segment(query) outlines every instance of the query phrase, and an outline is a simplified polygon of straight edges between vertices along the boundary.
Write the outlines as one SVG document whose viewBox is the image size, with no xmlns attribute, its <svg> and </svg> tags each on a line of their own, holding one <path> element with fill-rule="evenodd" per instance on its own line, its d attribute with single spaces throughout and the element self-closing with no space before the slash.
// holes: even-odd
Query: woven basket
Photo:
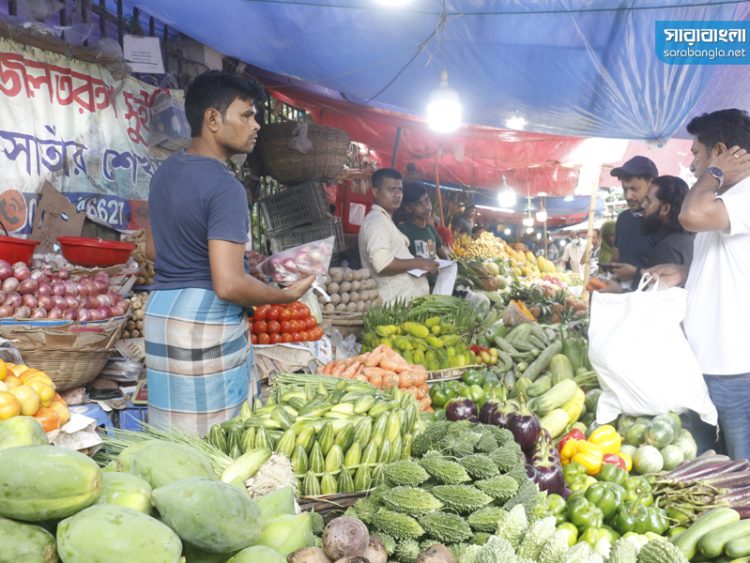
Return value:
<svg viewBox="0 0 750 563">
<path fill-rule="evenodd" d="M 364 332 L 363 319 L 362 313 L 324 313 L 322 319 L 324 325 L 338 330 L 341 336 L 345 338 L 350 335 L 354 335 L 356 339 L 360 340 L 363 336 Z"/>
<path fill-rule="evenodd" d="M 283 184 L 295 185 L 310 180 L 331 180 L 337 177 L 343 169 L 350 142 L 348 135 L 342 130 L 320 126 L 313 123 L 308 124 L 308 138 L 312 143 L 312 149 L 304 154 L 290 147 L 289 143 L 294 137 L 294 132 L 298 125 L 298 122 L 284 122 L 266 125 L 261 129 L 258 148 L 267 169 L 273 178 Z"/>
<path fill-rule="evenodd" d="M 338 513 L 343 513 L 346 509 L 350 507 L 358 500 L 368 495 L 371 490 L 352 493 L 342 493 L 330 495 L 310 496 L 304 496 L 300 497 L 299 502 L 300 510 L 309 512 L 312 511 L 320 513 L 327 522 L 329 520 Z"/>
<path fill-rule="evenodd" d="M 38 348 L 36 349 L 19 349 L 25 364 L 29 366 L 46 372 L 54 383 L 58 392 L 85 385 L 94 379 L 100 374 L 110 357 L 115 352 L 114 348 L 101 349 L 67 348 L 54 349 L 46 348 Z"/>
</svg>

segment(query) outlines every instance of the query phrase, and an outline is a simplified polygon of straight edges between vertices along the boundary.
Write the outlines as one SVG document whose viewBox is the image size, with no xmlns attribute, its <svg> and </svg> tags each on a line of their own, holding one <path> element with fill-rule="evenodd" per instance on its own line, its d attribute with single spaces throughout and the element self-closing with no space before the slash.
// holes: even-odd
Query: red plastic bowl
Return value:
<svg viewBox="0 0 750 563">
<path fill-rule="evenodd" d="M 19 261 L 24 262 L 28 265 L 31 265 L 34 250 L 41 241 L 23 239 L 15 237 L 0 235 L 0 258 L 12 264 Z"/>
<path fill-rule="evenodd" d="M 72 237 L 60 237 L 57 239 L 60 244 L 63 257 L 69 262 L 76 265 L 87 267 L 107 267 L 125 263 L 136 246 L 132 243 L 106 240 L 94 238 Z"/>
</svg>

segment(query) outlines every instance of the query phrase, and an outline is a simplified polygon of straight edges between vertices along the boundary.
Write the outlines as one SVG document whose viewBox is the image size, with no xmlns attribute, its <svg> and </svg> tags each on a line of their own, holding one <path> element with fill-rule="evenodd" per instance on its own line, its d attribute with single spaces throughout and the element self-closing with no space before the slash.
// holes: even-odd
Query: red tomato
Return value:
<svg viewBox="0 0 750 563">
<path fill-rule="evenodd" d="M 281 334 L 275 333 L 274 333 L 270 335 L 270 340 L 271 344 L 277 344 L 281 342 L 282 342 L 282 338 Z"/>
<path fill-rule="evenodd" d="M 263 306 L 256 307 L 254 313 L 254 321 L 262 321 L 266 320 L 268 312 L 270 307 L 267 305 L 261 305 Z"/>
<path fill-rule="evenodd" d="M 285 343 L 289 343 L 293 341 L 293 339 L 292 334 L 288 333 L 284 333 L 280 336 L 282 336 L 282 341 Z"/>
<path fill-rule="evenodd" d="M 298 307 L 296 307 L 292 309 L 292 318 L 296 320 L 300 320 L 303 319 L 304 312 L 303 314 L 302 310 Z"/>
<path fill-rule="evenodd" d="M 258 343 L 262 345 L 266 345 L 271 343 L 270 336 L 266 333 L 264 332 L 258 335 Z"/>
<path fill-rule="evenodd" d="M 292 334 L 292 341 L 295 342 L 300 342 L 302 341 L 300 332 L 295 332 L 293 333 Z"/>
<path fill-rule="evenodd" d="M 318 340 L 322 338 L 324 334 L 324 331 L 322 327 L 318 326 L 317 327 L 313 329 L 313 340 Z"/>
<path fill-rule="evenodd" d="M 293 321 L 285 320 L 280 323 L 281 332 L 284 333 L 289 333 L 293 332 L 291 322 Z"/>
<path fill-rule="evenodd" d="M 310 310 L 308 306 L 302 303 L 300 303 L 298 309 L 298 310 L 301 315 L 299 318 L 304 319 L 310 317 Z"/>
<path fill-rule="evenodd" d="M 270 320 L 267 324 L 267 328 L 269 333 L 272 334 L 280 333 L 281 331 L 281 327 L 279 322 L 275 320 Z"/>
<path fill-rule="evenodd" d="M 271 321 L 272 320 L 279 320 L 280 315 L 282 308 L 281 306 L 277 305 L 272 305 L 269 310 L 267 316 L 267 320 Z"/>
<path fill-rule="evenodd" d="M 253 332 L 256 334 L 266 333 L 268 332 L 267 327 L 267 322 L 265 321 L 256 321 L 254 324 L 253 328 Z"/>
<path fill-rule="evenodd" d="M 314 317 L 309 317 L 305 319 L 305 327 L 308 331 L 314 328 L 317 324 L 317 323 Z"/>
<path fill-rule="evenodd" d="M 258 342 L 258 338 L 256 334 L 252 334 L 251 337 L 251 343 L 253 344 L 257 344 Z"/>
<path fill-rule="evenodd" d="M 309 332 L 305 330 L 304 330 L 300 332 L 300 335 L 301 341 L 309 341 L 311 340 L 311 336 Z"/>
<path fill-rule="evenodd" d="M 292 316 L 292 312 L 289 309 L 285 308 L 280 311 L 279 318 L 280 321 L 286 321 L 291 320 Z"/>
</svg>

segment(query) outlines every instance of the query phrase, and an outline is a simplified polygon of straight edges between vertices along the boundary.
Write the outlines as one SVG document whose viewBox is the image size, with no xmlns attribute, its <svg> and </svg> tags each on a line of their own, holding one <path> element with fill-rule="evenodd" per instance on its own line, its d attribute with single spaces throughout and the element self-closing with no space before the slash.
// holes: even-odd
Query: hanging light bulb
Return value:
<svg viewBox="0 0 750 563">
<path fill-rule="evenodd" d="M 534 219 L 531 215 L 530 211 L 529 211 L 522 221 L 522 224 L 526 227 L 533 227 L 534 223 Z"/>
<path fill-rule="evenodd" d="M 503 175 L 502 180 L 502 184 L 498 193 L 498 202 L 501 208 L 505 208 L 507 209 L 515 207 L 517 200 L 517 196 L 515 192 L 512 187 L 508 185 L 505 175 Z"/>
<path fill-rule="evenodd" d="M 542 223 L 546 222 L 548 218 L 548 214 L 547 214 L 546 210 L 542 209 L 543 210 L 537 211 L 535 216 L 537 222 Z"/>
<path fill-rule="evenodd" d="M 462 120 L 462 108 L 458 93 L 448 86 L 448 75 L 446 70 L 442 70 L 440 76 L 440 83 L 439 87 L 432 91 L 430 95 L 427 107 L 427 120 L 430 128 L 439 133 L 448 133 L 456 130 L 460 127 Z"/>
<path fill-rule="evenodd" d="M 563 201 L 567 202 L 571 202 L 575 200 L 575 196 L 571 194 L 567 195 L 563 198 Z"/>
</svg>

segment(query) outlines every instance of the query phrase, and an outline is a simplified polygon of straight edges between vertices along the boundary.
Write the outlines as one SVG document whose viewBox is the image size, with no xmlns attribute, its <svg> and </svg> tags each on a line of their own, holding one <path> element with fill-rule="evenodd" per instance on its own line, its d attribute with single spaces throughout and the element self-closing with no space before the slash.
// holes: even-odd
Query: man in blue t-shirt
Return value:
<svg viewBox="0 0 750 563">
<path fill-rule="evenodd" d="M 635 156 L 619 167 L 612 169 L 611 175 L 618 178 L 621 182 L 628 208 L 619 214 L 616 221 L 615 238 L 615 255 L 613 261 L 630 264 L 638 268 L 645 268 L 647 264 L 647 257 L 654 244 L 652 237 L 644 234 L 641 229 L 642 213 L 642 206 L 653 180 L 659 176 L 657 168 L 653 161 L 643 156 Z"/>
</svg>

